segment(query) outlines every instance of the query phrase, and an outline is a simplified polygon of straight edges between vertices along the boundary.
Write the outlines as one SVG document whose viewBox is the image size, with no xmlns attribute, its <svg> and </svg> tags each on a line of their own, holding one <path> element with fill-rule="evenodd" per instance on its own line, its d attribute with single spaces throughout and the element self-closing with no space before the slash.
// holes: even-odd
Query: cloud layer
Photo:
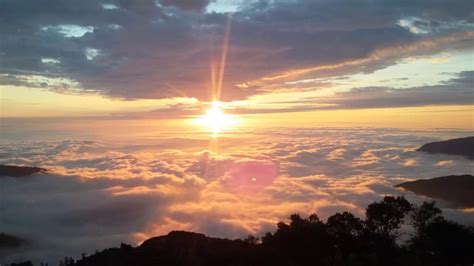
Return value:
<svg viewBox="0 0 474 266">
<path fill-rule="evenodd" d="M 415 151 L 421 144 L 436 140 L 469 135 L 473 132 L 455 131 L 403 131 L 391 129 L 341 129 L 319 128 L 315 129 L 278 129 L 250 132 L 244 137 L 223 138 L 210 146 L 207 138 L 159 138 L 152 140 L 134 140 L 134 144 L 76 140 L 62 141 L 14 142 L 1 144 L 1 164 L 36 165 L 50 169 L 49 173 L 36 175 L 26 179 L 1 178 L 1 228 L 6 232 L 29 240 L 31 244 L 18 251 L 0 255 L 1 262 L 31 258 L 51 261 L 67 255 L 79 256 L 83 252 L 91 253 L 96 249 L 117 245 L 121 242 L 137 243 L 149 237 L 166 233 L 177 229 L 196 231 L 219 237 L 241 237 L 251 234 L 259 235 L 274 228 L 276 222 L 296 212 L 307 214 L 314 212 L 325 218 L 337 211 L 347 210 L 362 216 L 367 204 L 388 194 L 404 194 L 416 203 L 424 199 L 410 193 L 394 189 L 392 185 L 408 180 L 454 174 L 472 173 L 472 162 L 461 157 L 419 153 Z M 444 209 L 447 217 L 466 223 L 472 223 L 472 212 Z"/>
</svg>

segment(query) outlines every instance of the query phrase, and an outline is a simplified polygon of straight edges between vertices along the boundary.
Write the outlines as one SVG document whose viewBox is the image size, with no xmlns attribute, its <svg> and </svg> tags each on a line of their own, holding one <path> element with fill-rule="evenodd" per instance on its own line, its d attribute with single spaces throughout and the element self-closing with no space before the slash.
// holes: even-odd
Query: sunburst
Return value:
<svg viewBox="0 0 474 266">
<path fill-rule="evenodd" d="M 222 107 L 222 103 L 217 101 L 211 102 L 211 107 L 206 114 L 199 118 L 198 119 L 198 123 L 213 133 L 216 134 L 229 129 L 237 123 L 237 119 L 234 115 L 226 114 Z"/>
</svg>

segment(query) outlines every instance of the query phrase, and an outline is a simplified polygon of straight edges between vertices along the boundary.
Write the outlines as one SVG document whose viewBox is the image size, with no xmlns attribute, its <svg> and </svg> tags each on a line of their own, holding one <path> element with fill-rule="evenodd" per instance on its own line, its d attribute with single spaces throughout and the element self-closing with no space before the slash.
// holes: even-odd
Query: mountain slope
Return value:
<svg viewBox="0 0 474 266">
<path fill-rule="evenodd" d="M 0 176 L 18 177 L 22 177 L 30 175 L 36 173 L 48 171 L 46 169 L 37 167 L 26 167 L 20 166 L 4 165 L 0 165 Z"/>
<path fill-rule="evenodd" d="M 245 263 L 246 243 L 241 240 L 233 240 L 214 238 L 208 237 L 202 234 L 179 231 L 173 231 L 167 235 L 148 239 L 139 246 L 135 248 L 126 244 L 122 244 L 120 248 L 111 248 L 82 260 L 78 261 L 76 265 L 113 265 L 117 266 L 126 265 L 139 265 L 143 266 L 152 265 L 234 265 L 249 265 Z"/>
<path fill-rule="evenodd" d="M 440 154 L 459 155 L 464 156 L 472 160 L 474 159 L 474 136 L 469 137 L 453 139 L 444 141 L 428 143 L 419 148 L 418 151 L 430 153 L 435 154 Z"/>
<path fill-rule="evenodd" d="M 25 243 L 25 240 L 21 239 L 21 238 L 3 233 L 0 233 L 0 250 L 5 249 L 11 248 L 15 248 L 19 247 Z"/>
<path fill-rule="evenodd" d="M 418 194 L 424 195 L 432 198 L 445 200 L 451 203 L 456 207 L 474 207 L 474 198 L 473 194 L 474 190 L 474 176 L 470 175 L 450 175 L 452 176 L 437 177 L 437 178 L 407 182 L 396 185 L 395 187 L 400 187 Z"/>
</svg>

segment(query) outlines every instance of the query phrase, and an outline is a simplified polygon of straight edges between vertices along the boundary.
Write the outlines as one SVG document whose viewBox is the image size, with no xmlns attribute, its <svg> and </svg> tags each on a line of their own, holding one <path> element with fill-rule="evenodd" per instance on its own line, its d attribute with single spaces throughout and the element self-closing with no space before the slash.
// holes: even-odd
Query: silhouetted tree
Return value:
<svg viewBox="0 0 474 266">
<path fill-rule="evenodd" d="M 253 245 L 257 244 L 259 240 L 260 239 L 251 235 L 249 235 L 243 240 L 244 242 L 245 243 Z"/>
<path fill-rule="evenodd" d="M 326 265 L 332 258 L 334 251 L 334 245 L 327 231 L 326 226 L 315 213 L 306 219 L 297 214 L 290 215 L 290 224 L 288 224 L 281 222 L 277 224 L 278 229 L 273 235 L 272 237 L 267 236 L 263 238 L 263 245 L 274 247 L 281 253 L 286 254 L 290 261 L 294 262 L 298 265 Z"/>
<path fill-rule="evenodd" d="M 424 265 L 472 265 L 474 262 L 474 231 L 472 227 L 465 226 L 451 221 L 444 220 L 438 213 L 437 208 L 432 205 L 427 203 L 419 207 L 425 209 L 423 212 L 433 214 L 426 217 L 430 218 L 424 223 L 417 223 L 418 228 L 415 233 L 409 241 L 409 248 L 420 261 Z M 423 215 L 418 214 L 418 217 L 422 217 Z"/>
<path fill-rule="evenodd" d="M 285 266 L 289 265 L 302 266 L 347 266 L 400 266 L 461 266 L 474 264 L 474 228 L 447 221 L 442 217 L 440 209 L 436 207 L 434 202 L 425 203 L 415 208 L 404 197 L 386 197 L 381 201 L 372 203 L 367 208 L 366 219 L 362 220 L 347 212 L 333 214 L 325 223 L 314 213 L 306 219 L 297 214 L 290 215 L 289 223 L 279 222 L 274 233 L 267 232 L 260 240 L 252 235 L 244 239 L 231 240 L 207 237 L 201 234 L 175 231 L 165 236 L 152 238 L 137 247 L 123 244 L 118 248 L 111 248 L 83 258 L 77 262 L 68 256 L 61 261 L 61 266 L 127 266 L 131 265 L 150 266 L 158 265 L 181 266 L 193 265 L 204 266 L 236 266 L 259 265 Z M 409 212 L 413 231 L 410 238 L 403 247 L 397 232 Z M 19 264 L 29 266 L 32 264 Z"/>
<path fill-rule="evenodd" d="M 404 221 L 405 217 L 409 212 L 413 206 L 403 197 L 397 197 L 385 196 L 382 201 L 373 203 L 368 206 L 366 210 L 365 230 L 364 234 L 360 239 L 364 245 L 363 250 L 366 250 L 361 255 L 365 257 L 370 263 L 372 265 L 400 265 L 400 261 L 397 261 L 403 251 L 399 247 L 396 242 L 399 236 L 398 231 Z"/>
<path fill-rule="evenodd" d="M 75 263 L 74 259 L 71 257 L 65 256 L 64 259 L 59 262 L 59 265 L 62 266 L 73 266 Z"/>
<path fill-rule="evenodd" d="M 412 209 L 412 205 L 403 197 L 395 197 L 387 196 L 380 202 L 375 202 L 369 205 L 366 210 L 366 225 L 369 230 L 374 233 L 383 235 L 389 238 L 395 239 L 397 236 L 396 230 L 399 229 L 403 222 L 405 215 Z"/>
<path fill-rule="evenodd" d="M 347 212 L 337 213 L 327 219 L 327 229 L 329 234 L 333 237 L 336 244 L 338 248 L 338 252 L 341 252 L 342 258 L 347 261 L 351 253 L 356 253 L 359 249 L 360 245 L 358 244 L 358 240 L 359 240 L 364 231 L 362 220 Z"/>
<path fill-rule="evenodd" d="M 411 215 L 412 223 L 413 227 L 418 235 L 424 233 L 426 226 L 434 222 L 443 220 L 442 213 L 441 209 L 435 206 L 435 200 L 430 202 L 425 202 L 420 206 L 413 208 Z"/>
<path fill-rule="evenodd" d="M 428 251 L 429 253 L 434 255 L 434 260 L 438 261 L 439 265 L 472 265 L 474 261 L 474 232 L 472 227 L 470 228 L 451 221 L 448 221 L 444 220 L 438 220 L 431 223 L 426 227 L 426 237 L 430 243 Z"/>
</svg>

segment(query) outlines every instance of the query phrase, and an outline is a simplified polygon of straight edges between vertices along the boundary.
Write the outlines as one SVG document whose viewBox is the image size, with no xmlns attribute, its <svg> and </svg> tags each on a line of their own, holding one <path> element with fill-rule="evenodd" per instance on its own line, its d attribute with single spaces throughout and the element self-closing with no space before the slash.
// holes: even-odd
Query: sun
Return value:
<svg viewBox="0 0 474 266">
<path fill-rule="evenodd" d="M 225 114 L 222 108 L 222 102 L 215 101 L 211 103 L 211 107 L 206 114 L 201 117 L 197 120 L 198 123 L 206 128 L 213 133 L 216 134 L 225 130 L 227 130 L 237 123 L 235 116 L 227 114 Z"/>
</svg>

